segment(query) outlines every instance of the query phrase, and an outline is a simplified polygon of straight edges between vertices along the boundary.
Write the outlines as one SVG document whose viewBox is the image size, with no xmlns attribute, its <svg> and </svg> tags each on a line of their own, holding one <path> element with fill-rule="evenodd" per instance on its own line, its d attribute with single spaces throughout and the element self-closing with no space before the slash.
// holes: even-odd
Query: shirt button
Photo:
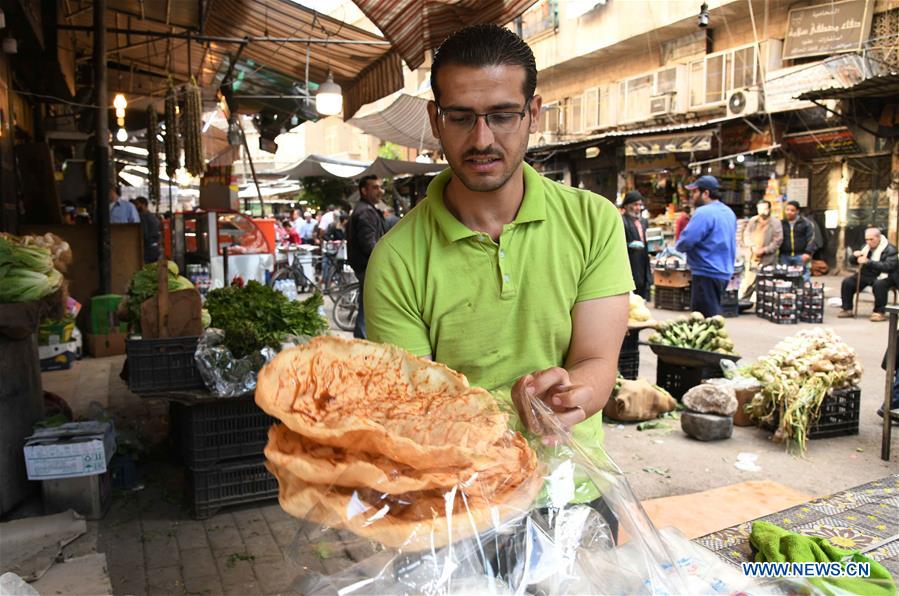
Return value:
<svg viewBox="0 0 899 596">
<path fill-rule="evenodd" d="M 499 252 L 499 255 L 501 258 L 505 256 L 505 251 L 501 249 Z"/>
<path fill-rule="evenodd" d="M 504 282 L 508 283 L 510 280 L 509 274 L 508 276 L 507 274 L 503 276 L 503 278 Z"/>
</svg>

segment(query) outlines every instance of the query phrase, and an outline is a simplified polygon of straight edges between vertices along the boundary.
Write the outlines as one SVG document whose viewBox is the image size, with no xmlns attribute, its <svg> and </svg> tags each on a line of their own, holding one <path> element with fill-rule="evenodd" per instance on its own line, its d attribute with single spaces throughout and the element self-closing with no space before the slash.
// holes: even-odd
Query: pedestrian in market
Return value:
<svg viewBox="0 0 899 596">
<path fill-rule="evenodd" d="M 135 205 L 139 215 L 143 240 L 143 246 L 144 263 L 152 263 L 158 261 L 160 254 L 160 223 L 158 218 L 155 214 L 150 212 L 147 197 L 140 196 L 135 199 Z"/>
<path fill-rule="evenodd" d="M 384 211 L 386 227 L 388 231 L 397 223 L 400 221 L 400 217 L 397 216 L 394 208 L 389 205 L 385 207 Z"/>
<path fill-rule="evenodd" d="M 760 268 L 776 264 L 779 250 L 783 239 L 783 230 L 781 222 L 771 219 L 771 203 L 766 200 L 761 200 L 756 205 L 757 214 L 749 220 L 744 228 L 742 236 L 742 244 L 747 253 L 748 263 L 740 288 L 740 298 L 749 299 L 755 291 L 756 275 Z"/>
<path fill-rule="evenodd" d="M 736 217 L 731 208 L 720 202 L 719 183 L 715 176 L 705 175 L 685 187 L 690 191 L 693 204 L 693 215 L 676 244 L 676 250 L 686 253 L 688 266 L 691 270 L 691 309 L 707 317 L 722 314 L 721 302 L 725 288 L 733 275 L 736 252 Z"/>
<path fill-rule="evenodd" d="M 899 287 L 899 259 L 896 247 L 885 238 L 878 228 L 872 227 L 865 230 L 865 245 L 862 249 L 854 251 L 849 260 L 851 265 L 858 265 L 861 269 L 854 275 L 850 275 L 843 279 L 841 289 L 842 309 L 838 315 L 839 318 L 854 318 L 853 302 L 857 286 L 860 290 L 871 286 L 875 298 L 873 313 L 869 316 L 870 321 L 879 322 L 886 321 L 885 309 L 890 288 Z"/>
<path fill-rule="evenodd" d="M 364 303 L 363 298 L 368 264 L 376 244 L 386 231 L 386 226 L 382 213 L 374 206 L 380 201 L 384 194 L 381 180 L 376 176 L 371 175 L 361 178 L 358 184 L 360 199 L 350 216 L 347 232 L 347 241 L 348 261 L 359 281 L 358 304 L 357 314 L 353 337 L 367 339 Z"/>
<path fill-rule="evenodd" d="M 140 223 L 140 217 L 138 212 L 134 205 L 129 201 L 121 197 L 121 189 L 116 186 L 110 188 L 109 194 L 110 208 L 110 224 Z"/>
<path fill-rule="evenodd" d="M 810 269 L 809 264 L 816 249 L 814 238 L 814 229 L 805 217 L 800 216 L 801 208 L 797 201 L 788 201 L 784 208 L 785 217 L 782 222 L 783 238 L 780 250 L 780 260 L 781 264 L 803 267 L 803 277 L 806 282 L 810 281 Z"/>
<path fill-rule="evenodd" d="M 622 221 L 614 203 L 585 190 L 568 187 L 545 178 L 523 161 L 530 135 L 538 130 L 542 98 L 535 94 L 537 73 L 533 51 L 513 31 L 494 25 L 477 25 L 454 32 L 438 49 L 431 68 L 431 86 L 435 99 L 427 104 L 431 129 L 442 147 L 450 168 L 433 178 L 425 198 L 374 248 L 365 283 L 366 319 L 371 340 L 397 345 L 417 355 L 429 357 L 465 374 L 471 384 L 511 398 L 525 424 L 536 432 L 553 432 L 535 423 L 531 400 L 541 400 L 586 449 L 600 449 L 602 441 L 601 412 L 616 381 L 618 353 L 626 330 L 629 292 L 633 290 Z M 588 481 L 578 486 L 578 499 L 602 511 L 598 490 Z"/>
<path fill-rule="evenodd" d="M 644 206 L 644 198 L 638 190 L 632 190 L 627 193 L 622 201 L 624 232 L 627 245 L 631 272 L 635 286 L 635 293 L 648 301 L 653 281 L 648 249 L 646 242 L 646 231 L 649 225 L 647 220 L 642 217 Z"/>
<path fill-rule="evenodd" d="M 303 216 L 303 221 L 299 226 L 298 233 L 301 239 L 302 244 L 310 245 L 314 243 L 314 235 L 316 224 L 311 211 L 306 211 Z"/>
<path fill-rule="evenodd" d="M 675 221 L 674 228 L 674 238 L 676 243 L 691 218 L 692 209 L 690 205 L 685 205 Z"/>
</svg>

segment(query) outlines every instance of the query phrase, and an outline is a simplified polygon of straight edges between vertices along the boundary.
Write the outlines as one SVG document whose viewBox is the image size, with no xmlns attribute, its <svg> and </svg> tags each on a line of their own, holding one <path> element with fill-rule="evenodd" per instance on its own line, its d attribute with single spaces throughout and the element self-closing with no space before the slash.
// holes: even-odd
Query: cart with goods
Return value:
<svg viewBox="0 0 899 596">
<path fill-rule="evenodd" d="M 671 321 L 659 322 L 656 327 L 656 332 L 647 341 L 658 359 L 656 384 L 669 391 L 675 399 L 681 399 L 688 390 L 698 385 L 705 379 L 722 377 L 721 360 L 737 361 L 740 357 L 733 352 L 734 346 L 725 328 L 725 319 L 720 316 L 706 318 L 700 313 L 695 312 Z"/>
<path fill-rule="evenodd" d="M 653 262 L 653 279 L 655 299 L 655 308 L 669 310 L 689 310 L 690 306 L 691 278 L 691 273 L 687 265 L 685 255 L 666 249 Z"/>
</svg>

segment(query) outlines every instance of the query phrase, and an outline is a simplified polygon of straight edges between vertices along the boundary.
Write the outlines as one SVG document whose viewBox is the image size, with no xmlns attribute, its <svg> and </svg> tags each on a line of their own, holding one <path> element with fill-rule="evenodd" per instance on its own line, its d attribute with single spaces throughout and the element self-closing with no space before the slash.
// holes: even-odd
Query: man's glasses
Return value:
<svg viewBox="0 0 899 596">
<path fill-rule="evenodd" d="M 527 113 L 530 101 L 528 100 L 523 111 L 499 111 L 483 113 L 478 113 L 471 110 L 453 109 L 444 109 L 437 105 L 438 114 L 444 129 L 451 132 L 463 134 L 471 132 L 474 128 L 479 118 L 483 117 L 488 127 L 495 133 L 505 134 L 516 132 L 519 128 L 522 121 Z"/>
</svg>

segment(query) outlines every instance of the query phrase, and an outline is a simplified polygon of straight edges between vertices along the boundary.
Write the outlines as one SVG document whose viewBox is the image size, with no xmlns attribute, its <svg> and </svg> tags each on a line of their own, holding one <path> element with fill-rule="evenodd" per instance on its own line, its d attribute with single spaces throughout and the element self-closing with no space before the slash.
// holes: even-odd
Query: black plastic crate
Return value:
<svg viewBox="0 0 899 596">
<path fill-rule="evenodd" d="M 172 402 L 171 407 L 172 431 L 176 439 L 184 464 L 191 469 L 201 469 L 214 466 L 221 461 L 253 456 L 261 457 L 267 440 L 268 429 L 277 421 L 260 409 L 251 398 L 212 399 L 208 402 L 189 405 Z"/>
<path fill-rule="evenodd" d="M 739 304 L 722 304 L 722 315 L 727 318 L 731 318 L 739 316 L 740 313 Z"/>
<path fill-rule="evenodd" d="M 723 293 L 721 303 L 722 306 L 738 305 L 739 301 L 738 290 L 728 290 Z"/>
<path fill-rule="evenodd" d="M 619 356 L 618 365 L 618 371 L 623 378 L 631 380 L 637 380 L 639 373 L 639 351 L 627 352 L 622 351 Z"/>
<path fill-rule="evenodd" d="M 659 309 L 681 311 L 690 309 L 690 286 L 679 288 L 665 287 L 655 286 L 654 291 L 655 294 L 654 299 L 655 307 Z"/>
<path fill-rule="evenodd" d="M 809 428 L 809 439 L 815 439 L 854 435 L 859 434 L 860 402 L 860 389 L 856 387 L 835 390 L 823 400 L 817 421 Z"/>
<path fill-rule="evenodd" d="M 194 355 L 197 347 L 198 337 L 187 337 L 150 339 L 126 339 L 126 348 L 129 389 L 136 394 L 205 388 L 205 385 L 196 366 Z"/>
<path fill-rule="evenodd" d="M 700 384 L 705 379 L 724 377 L 720 366 L 691 367 L 666 363 L 660 360 L 657 364 L 657 385 L 670 393 L 676 400 L 680 400 L 688 390 Z"/>
<path fill-rule="evenodd" d="M 255 457 L 226 462 L 207 470 L 189 470 L 188 475 L 188 505 L 194 519 L 206 519 L 216 514 L 221 508 L 236 505 L 271 499 L 278 496 L 278 484 L 276 478 L 269 473 L 264 464 L 264 458 Z"/>
</svg>

